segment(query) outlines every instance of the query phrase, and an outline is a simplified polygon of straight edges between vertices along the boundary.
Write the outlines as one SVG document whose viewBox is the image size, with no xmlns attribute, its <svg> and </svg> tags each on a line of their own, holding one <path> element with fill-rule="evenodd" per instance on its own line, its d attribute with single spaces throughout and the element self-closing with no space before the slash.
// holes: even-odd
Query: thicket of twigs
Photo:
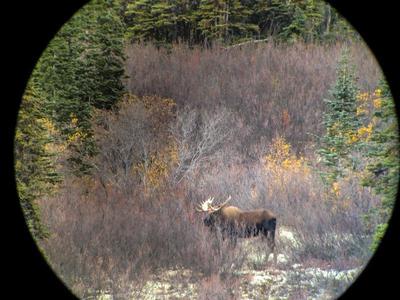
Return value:
<svg viewBox="0 0 400 300">
<path fill-rule="evenodd" d="M 56 197 L 42 200 L 42 214 L 53 235 L 41 245 L 54 269 L 78 295 L 85 297 L 97 290 L 106 290 L 123 298 L 131 292 L 138 292 L 149 276 L 160 270 L 186 268 L 201 280 L 202 287 L 199 297 L 207 298 L 210 292 L 226 298 L 232 297 L 224 286 L 235 287 L 235 271 L 242 267 L 246 258 L 246 249 L 232 247 L 225 241 L 214 237 L 202 224 L 203 215 L 194 210 L 195 204 L 211 196 L 221 200 L 232 194 L 232 204 L 247 209 L 263 207 L 271 209 L 278 215 L 278 226 L 288 227 L 297 235 L 298 245 L 277 239 L 278 252 L 285 253 L 292 262 L 316 264 L 326 262 L 339 268 L 361 265 L 369 257 L 368 248 L 372 234 L 364 224 L 363 217 L 378 200 L 370 191 L 360 186 L 356 173 L 340 183 L 340 190 L 329 190 L 321 183 L 314 151 L 316 146 L 313 134 L 322 134 L 323 99 L 334 80 L 336 64 L 342 45 L 319 46 L 298 43 L 292 46 L 267 44 L 225 51 L 217 49 L 190 49 L 177 45 L 167 52 L 150 46 L 132 45 L 127 50 L 127 88 L 130 93 L 121 102 L 118 109 L 97 115 L 94 122 L 99 153 L 93 160 L 95 167 L 92 175 L 86 179 L 67 178 Z M 372 90 L 380 74 L 374 60 L 363 45 L 349 45 L 360 76 L 360 87 L 365 90 Z"/>
</svg>

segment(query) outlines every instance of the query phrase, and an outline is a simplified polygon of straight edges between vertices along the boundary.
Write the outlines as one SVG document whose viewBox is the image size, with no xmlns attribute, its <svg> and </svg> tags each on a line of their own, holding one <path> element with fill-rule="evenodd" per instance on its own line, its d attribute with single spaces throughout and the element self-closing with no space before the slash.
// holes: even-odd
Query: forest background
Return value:
<svg viewBox="0 0 400 300">
<path fill-rule="evenodd" d="M 301 207 L 314 207 L 313 201 L 324 201 L 332 214 L 329 218 L 320 215 L 307 225 L 313 228 L 334 216 L 351 214 L 357 222 L 350 227 L 356 237 L 361 231 L 370 237 L 349 246 L 363 249 L 374 248 L 384 230 L 393 205 L 397 179 L 397 127 L 390 93 L 375 63 L 355 32 L 325 3 L 317 1 L 94 1 L 67 23 L 45 51 L 32 76 L 22 102 L 16 139 L 16 168 L 19 193 L 28 224 L 35 237 L 42 240 L 51 261 L 57 261 L 57 251 L 71 247 L 71 253 L 99 239 L 99 234 L 92 229 L 109 223 L 122 208 L 128 216 L 120 218 L 120 226 L 131 228 L 149 223 L 148 219 L 137 221 L 144 223 L 125 225 L 131 213 L 139 209 L 149 212 L 171 204 L 170 211 L 189 209 L 199 199 L 204 199 L 210 191 L 223 198 L 227 192 L 237 195 L 245 208 L 264 203 L 285 215 L 294 215 L 288 210 L 295 202 Z M 319 256 L 330 242 L 322 240 L 317 250 L 305 249 L 303 256 Z M 59 271 L 74 285 L 73 263 L 67 268 Z M 175 231 L 183 230 L 193 216 L 189 213 Z M 67 229 L 73 232 L 73 241 L 66 239 L 65 232 L 52 232 Z M 162 249 L 156 237 L 146 247 Z M 111 236 L 101 242 L 114 252 Z M 300 220 L 284 220 L 286 224 L 301 227 Z M 80 220 L 83 214 L 94 218 L 84 225 Z M 57 210 L 68 219 L 49 216 Z M 121 240 L 133 238 L 120 230 Z M 337 115 L 349 114 L 338 125 Z M 168 255 L 162 265 L 174 264 Z M 147 235 L 156 236 L 151 225 Z M 99 255 L 88 254 L 93 259 L 99 259 Z M 148 262 L 137 262 L 149 268 Z M 318 244 L 311 239 L 307 245 Z M 44 207 L 41 215 L 38 207 Z"/>
</svg>

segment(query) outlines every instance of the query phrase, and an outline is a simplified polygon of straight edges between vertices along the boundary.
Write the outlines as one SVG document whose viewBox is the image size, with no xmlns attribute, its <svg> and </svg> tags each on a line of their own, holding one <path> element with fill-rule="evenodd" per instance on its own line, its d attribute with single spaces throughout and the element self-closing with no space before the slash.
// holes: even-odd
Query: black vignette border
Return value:
<svg viewBox="0 0 400 300">
<path fill-rule="evenodd" d="M 4 102 L 6 109 L 0 119 L 2 154 L 0 158 L 1 181 L 3 193 L 2 211 L 6 218 L 2 218 L 4 222 L 2 228 L 4 240 L 2 241 L 3 257 L 6 267 L 2 269 L 5 290 L 3 292 L 11 295 L 16 299 L 76 299 L 51 270 L 38 251 L 34 242 L 27 230 L 19 205 L 15 187 L 13 168 L 13 140 L 18 108 L 25 85 L 34 66 L 47 44 L 62 25 L 83 5 L 89 1 L 77 0 L 60 0 L 51 2 L 26 1 L 6 2 L 2 7 L 2 12 L 7 18 L 2 19 L 2 49 L 5 53 L 3 59 L 6 63 L 2 69 L 3 77 L 2 86 L 5 91 Z M 396 34 L 400 26 L 400 21 L 395 1 L 383 0 L 378 2 L 362 1 L 331 0 L 327 1 L 340 12 L 360 33 L 378 60 L 389 83 L 398 109 L 400 94 L 400 46 L 396 42 Z M 339 299 L 356 299 L 363 296 L 373 299 L 392 299 L 394 295 L 398 294 L 397 281 L 391 270 L 398 270 L 400 249 L 399 244 L 399 205 L 397 201 L 389 227 L 381 245 L 358 279 Z"/>
<path fill-rule="evenodd" d="M 11 299 L 76 299 L 55 274 L 43 258 L 28 230 L 19 205 L 16 188 L 14 169 L 13 146 L 14 136 L 18 110 L 25 87 L 34 66 L 49 42 L 64 23 L 88 1 L 76 0 L 61 0 L 57 1 L 5 1 L 1 7 L 2 16 L 1 20 L 2 66 L 2 105 L 7 106 L 2 110 L 0 130 L 1 149 L 0 162 L 1 187 L 2 191 L 1 211 L 3 212 L 2 237 L 2 258 L 4 263 L 1 270 L 4 279 L 2 283 L 3 293 Z"/>
<path fill-rule="evenodd" d="M 396 112 L 399 117 L 399 109 L 400 91 L 399 87 L 400 77 L 400 47 L 396 40 L 397 33 L 400 28 L 400 20 L 394 2 L 389 0 L 381 1 L 360 1 L 328 0 L 329 3 L 338 10 L 361 35 L 364 40 L 373 53 L 381 67 L 391 89 L 396 106 Z M 394 299 L 394 295 L 399 295 L 398 284 L 395 273 L 400 265 L 399 255 L 400 251 L 400 226 L 399 221 L 400 217 L 398 196 L 389 225 L 388 229 L 380 245 L 369 262 L 364 270 L 357 279 L 345 292 L 339 299 L 356 299 L 360 298 L 369 299 Z"/>
</svg>

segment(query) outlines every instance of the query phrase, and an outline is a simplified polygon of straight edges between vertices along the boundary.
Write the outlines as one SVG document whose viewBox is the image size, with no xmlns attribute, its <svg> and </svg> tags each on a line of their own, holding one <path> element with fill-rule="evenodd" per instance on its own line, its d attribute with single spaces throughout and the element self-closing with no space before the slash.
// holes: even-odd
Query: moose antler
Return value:
<svg viewBox="0 0 400 300">
<path fill-rule="evenodd" d="M 222 208 L 225 204 L 226 205 L 227 202 L 231 199 L 231 195 L 229 195 L 229 197 L 224 201 L 226 202 L 224 202 L 218 206 L 219 208 L 218 209 Z"/>
<path fill-rule="evenodd" d="M 208 199 L 204 201 L 200 204 L 198 206 L 196 209 L 197 211 L 201 212 L 205 211 L 206 212 L 213 209 L 212 204 L 213 200 L 214 202 L 214 197 L 209 197 Z"/>
<path fill-rule="evenodd" d="M 223 203 L 217 206 L 212 206 L 213 200 L 214 202 L 214 197 L 210 197 L 206 200 L 199 204 L 196 210 L 200 212 L 214 212 L 222 208 L 231 198 L 231 196 L 229 196 Z"/>
</svg>

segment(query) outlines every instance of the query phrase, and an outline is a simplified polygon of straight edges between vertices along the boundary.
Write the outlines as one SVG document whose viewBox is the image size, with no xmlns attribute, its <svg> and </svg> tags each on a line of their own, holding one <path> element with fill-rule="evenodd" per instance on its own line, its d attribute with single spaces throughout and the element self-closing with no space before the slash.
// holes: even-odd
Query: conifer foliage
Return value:
<svg viewBox="0 0 400 300">
<path fill-rule="evenodd" d="M 331 183 L 343 175 L 346 168 L 353 166 L 349 154 L 357 147 L 357 141 L 356 137 L 357 131 L 361 124 L 360 120 L 357 116 L 357 101 L 358 89 L 356 84 L 355 71 L 350 65 L 348 53 L 344 51 L 339 62 L 337 70 L 337 78 L 335 83 L 331 90 L 329 99 L 325 99 L 326 107 L 323 123 L 326 129 L 326 133 L 321 140 L 321 147 L 318 152 L 322 157 L 322 162 L 328 169 L 323 175 L 326 182 Z"/>
<path fill-rule="evenodd" d="M 40 220 L 40 214 L 36 203 L 37 199 L 51 192 L 60 178 L 55 167 L 51 149 L 51 132 L 57 132 L 57 137 L 63 146 L 57 154 L 66 156 L 70 171 L 79 176 L 89 173 L 91 168 L 90 158 L 95 154 L 96 150 L 91 123 L 93 108 L 110 109 L 119 100 L 124 90 L 122 82 L 123 68 L 124 25 L 118 13 L 120 2 L 112 0 L 94 0 L 84 7 L 65 24 L 50 43 L 35 67 L 23 98 L 20 110 L 15 142 L 15 164 L 17 183 L 21 203 L 28 225 L 36 238 L 46 237 L 46 231 Z"/>
<path fill-rule="evenodd" d="M 34 81 L 43 94 L 46 107 L 57 127 L 68 141 L 73 151 L 69 160 L 76 174 L 86 174 L 91 169 L 87 159 L 95 153 L 95 149 L 90 121 L 93 108 L 108 109 L 112 107 L 122 95 L 124 89 L 122 84 L 123 64 L 124 26 L 118 14 L 117 1 L 99 1 L 91 2 L 65 24 L 49 45 L 39 62 L 32 76 Z"/>
<path fill-rule="evenodd" d="M 336 191 L 338 186 L 338 181 L 353 172 L 358 172 L 360 179 L 360 184 L 366 187 L 372 187 L 375 194 L 381 197 L 380 205 L 371 209 L 364 217 L 366 228 L 373 227 L 374 236 L 371 246 L 372 251 L 376 249 L 386 230 L 388 220 L 394 207 L 399 179 L 399 154 L 398 123 L 396 117 L 394 103 L 390 90 L 386 82 L 383 79 L 373 93 L 360 93 L 357 84 L 354 67 L 350 65 L 348 52 L 344 51 L 338 64 L 336 81 L 331 90 L 331 97 L 325 100 L 326 106 L 323 123 L 327 132 L 320 140 L 320 146 L 318 153 L 325 168 L 321 174 L 326 184 Z M 366 108 L 366 104 L 369 100 L 370 109 Z M 359 106 L 360 101 L 365 103 Z"/>
<path fill-rule="evenodd" d="M 346 23 L 341 21 L 336 11 L 323 1 L 310 0 L 294 1 L 284 0 L 255 1 L 237 0 L 203 0 L 197 1 L 181 0 L 177 1 L 163 0 L 128 0 L 124 10 L 125 21 L 128 28 L 127 35 L 131 41 L 151 41 L 159 45 L 166 46 L 173 42 L 184 41 L 191 45 L 198 44 L 209 46 L 216 42 L 228 45 L 247 40 L 258 39 L 264 39 L 271 36 L 283 41 L 329 41 L 355 36 Z"/>
<path fill-rule="evenodd" d="M 40 212 L 36 201 L 40 197 L 49 193 L 57 182 L 60 180 L 60 176 L 57 172 L 54 163 L 54 153 L 49 149 L 54 138 L 49 132 L 52 126 L 51 121 L 47 119 L 42 108 L 42 100 L 34 87 L 30 86 L 25 92 L 21 105 L 15 140 L 15 168 L 17 184 L 20 199 L 20 203 L 26 218 L 28 226 L 35 238 L 42 238 L 46 237 L 48 233 L 40 218 Z"/>
<path fill-rule="evenodd" d="M 382 197 L 380 206 L 370 213 L 377 214 L 380 222 L 376 228 L 372 248 L 376 249 L 386 230 L 388 221 L 395 203 L 399 181 L 399 147 L 398 124 L 397 118 L 395 112 L 394 102 L 388 85 L 385 80 L 381 80 L 379 87 L 375 90 L 374 111 L 375 128 L 372 135 L 369 150 L 366 154 L 370 161 L 366 168 L 367 173 L 363 180 L 363 185 L 372 187 L 376 193 Z"/>
</svg>

